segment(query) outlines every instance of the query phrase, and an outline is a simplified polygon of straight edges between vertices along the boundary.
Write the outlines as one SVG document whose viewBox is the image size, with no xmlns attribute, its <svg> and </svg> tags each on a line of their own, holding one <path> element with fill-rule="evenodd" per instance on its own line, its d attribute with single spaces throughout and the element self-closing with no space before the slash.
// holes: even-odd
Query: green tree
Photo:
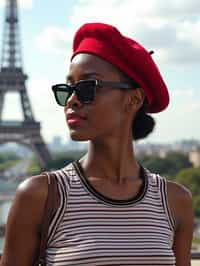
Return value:
<svg viewBox="0 0 200 266">
<path fill-rule="evenodd" d="M 15 153 L 8 152 L 4 153 L 0 153 L 0 164 L 3 163 L 7 162 L 8 161 L 16 161 L 20 159 L 20 157 Z"/>
<path fill-rule="evenodd" d="M 179 171 L 185 168 L 188 168 L 192 166 L 190 162 L 189 161 L 188 156 L 184 154 L 176 152 L 171 152 L 170 154 L 169 152 L 165 158 L 161 158 L 157 156 L 147 156 L 141 159 L 142 162 L 144 166 L 150 170 L 150 171 L 158 173 L 161 175 L 166 176 L 172 179 Z"/>
<path fill-rule="evenodd" d="M 4 153 L 0 153 L 0 172 L 2 172 L 11 167 L 15 165 L 20 159 L 20 157 L 15 153 L 11 152 L 8 152 Z"/>
<path fill-rule="evenodd" d="M 51 169 L 59 169 L 76 160 L 82 157 L 85 153 L 85 151 L 68 151 L 67 153 L 65 152 L 60 152 L 53 155 L 53 157 L 54 159 L 48 163 L 48 168 Z"/>
<path fill-rule="evenodd" d="M 68 164 L 78 159 L 83 156 L 85 152 L 83 151 L 68 151 L 67 153 L 65 152 L 58 152 L 54 154 L 53 155 L 53 160 L 49 161 L 47 166 L 45 170 L 47 171 L 52 170 L 60 169 L 67 165 Z M 28 170 L 28 175 L 36 175 L 40 173 L 42 171 L 41 168 L 40 164 L 37 158 L 34 157 L 32 160 Z"/>
</svg>

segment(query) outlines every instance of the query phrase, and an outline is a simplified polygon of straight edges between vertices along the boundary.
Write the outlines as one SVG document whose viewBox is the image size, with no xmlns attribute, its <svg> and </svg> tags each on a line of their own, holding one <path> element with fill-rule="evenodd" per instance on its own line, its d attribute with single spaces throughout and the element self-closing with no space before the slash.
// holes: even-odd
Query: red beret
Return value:
<svg viewBox="0 0 200 266">
<path fill-rule="evenodd" d="M 141 88 L 143 89 L 149 103 L 148 112 L 151 113 L 156 113 L 162 111 L 168 106 L 169 100 L 169 96 L 167 88 L 160 73 L 149 52 L 145 48 L 135 41 L 122 35 L 118 30 L 118 29 L 110 25 L 101 23 L 87 23 L 80 27 L 76 33 L 73 42 L 73 53 L 72 58 L 79 53 L 87 53 L 96 55 L 100 57 L 115 66 L 128 76 L 138 83 Z"/>
</svg>

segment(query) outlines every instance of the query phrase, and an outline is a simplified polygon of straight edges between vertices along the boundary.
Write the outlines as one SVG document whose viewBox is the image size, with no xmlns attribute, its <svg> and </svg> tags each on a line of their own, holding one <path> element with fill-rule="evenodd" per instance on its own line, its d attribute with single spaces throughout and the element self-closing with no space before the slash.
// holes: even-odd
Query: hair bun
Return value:
<svg viewBox="0 0 200 266">
<path fill-rule="evenodd" d="M 137 114 L 133 123 L 133 127 L 132 129 L 133 135 L 133 139 L 136 140 L 142 139 L 144 138 L 152 132 L 155 126 L 155 121 L 153 117 L 144 112 L 144 111 L 143 107 L 141 110 L 139 110 Z"/>
</svg>

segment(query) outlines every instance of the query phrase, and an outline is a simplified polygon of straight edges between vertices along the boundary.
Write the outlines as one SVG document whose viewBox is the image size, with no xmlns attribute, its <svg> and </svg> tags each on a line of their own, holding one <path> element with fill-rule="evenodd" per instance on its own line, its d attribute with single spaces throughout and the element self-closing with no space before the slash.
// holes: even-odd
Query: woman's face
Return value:
<svg viewBox="0 0 200 266">
<path fill-rule="evenodd" d="M 88 104 L 83 104 L 79 101 L 74 92 L 68 100 L 64 109 L 65 114 L 71 137 L 74 140 L 91 140 L 114 137 L 123 125 L 124 118 L 125 114 L 123 106 L 124 97 L 126 97 L 125 91 L 123 90 L 107 87 L 100 88 L 97 88 L 97 92 L 94 101 Z M 120 74 L 113 66 L 95 55 L 87 54 L 78 54 L 73 59 L 70 65 L 69 72 L 67 76 L 67 84 L 72 85 L 81 80 L 95 79 L 103 81 L 113 81 L 120 82 Z"/>
</svg>

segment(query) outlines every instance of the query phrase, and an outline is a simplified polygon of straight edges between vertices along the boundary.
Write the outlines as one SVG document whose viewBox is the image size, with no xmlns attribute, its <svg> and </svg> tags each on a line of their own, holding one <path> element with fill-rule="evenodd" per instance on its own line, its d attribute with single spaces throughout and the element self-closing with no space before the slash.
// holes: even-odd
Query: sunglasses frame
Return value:
<svg viewBox="0 0 200 266">
<path fill-rule="evenodd" d="M 139 87 L 133 84 L 122 82 L 106 81 L 102 81 L 94 79 L 89 79 L 87 80 L 81 80 L 79 81 L 75 84 L 74 85 L 60 84 L 53 85 L 52 88 L 56 101 L 60 106 L 66 106 L 61 104 L 57 96 L 57 92 L 59 91 L 63 91 L 64 92 L 69 91 L 70 96 L 69 97 L 75 92 L 76 95 L 79 101 L 83 104 L 88 104 L 95 100 L 96 93 L 96 89 L 99 87 L 108 87 L 122 89 L 135 89 Z M 82 101 L 80 98 L 79 94 L 77 92 L 80 90 L 76 87 L 79 85 L 84 83 L 88 83 L 89 82 L 93 82 L 94 84 L 93 96 L 93 100 L 87 101 Z M 69 98 L 66 97 L 66 102 Z M 61 88 L 61 86 L 63 87 L 65 88 Z"/>
</svg>

